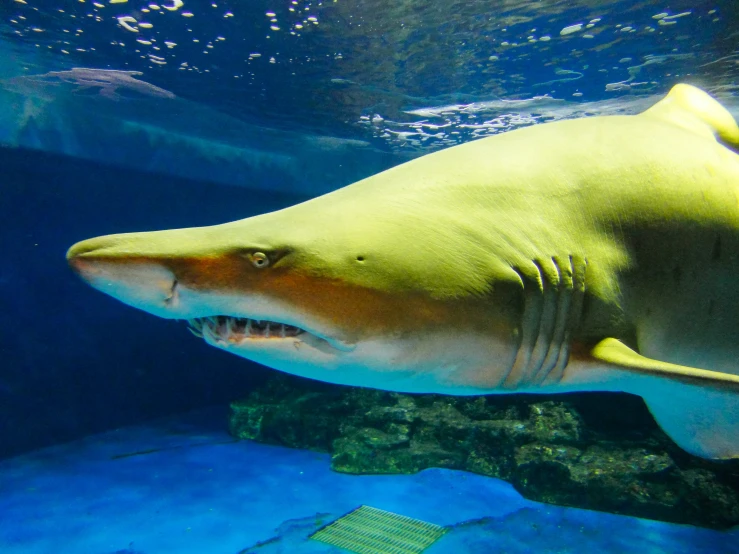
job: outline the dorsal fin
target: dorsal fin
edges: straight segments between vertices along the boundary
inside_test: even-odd
[[[739,150],[739,127],[730,112],[715,99],[703,90],[688,84],[677,84],[672,88],[667,96],[652,107],[645,111],[642,115],[667,121],[701,135],[717,139],[734,150]]]

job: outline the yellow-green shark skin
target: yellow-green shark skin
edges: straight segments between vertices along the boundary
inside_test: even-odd
[[[231,320],[199,320],[207,343],[283,371],[331,382],[401,391],[470,394],[530,392],[625,391],[642,396],[660,425],[684,450],[709,458],[739,457],[739,154],[739,127],[726,109],[699,88],[678,84],[665,99],[640,115],[597,117],[543,124],[468,143],[419,158],[329,194],[280,211],[217,226],[99,237],[78,243],[67,252],[70,265],[93,286],[126,303],[162,317],[188,319],[224,316],[292,325],[306,331],[296,337],[232,334]]]

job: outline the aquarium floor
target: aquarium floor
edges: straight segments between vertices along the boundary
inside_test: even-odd
[[[363,504],[454,528],[425,552],[429,554],[456,553],[668,553],[739,553],[739,530],[724,533],[621,516],[541,504],[523,499],[510,485],[498,480],[452,470],[427,470],[413,476],[355,476],[331,472],[328,455],[234,440],[225,432],[226,413],[218,410],[195,413],[114,431],[0,462],[0,551],[4,554],[114,554],[156,554],[337,553],[345,551],[306,538],[321,526]]]

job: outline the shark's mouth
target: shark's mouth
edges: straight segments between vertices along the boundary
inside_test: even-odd
[[[219,341],[237,344],[256,339],[267,339],[276,340],[295,337],[307,332],[298,327],[282,323],[265,320],[259,320],[247,318],[239,318],[227,316],[212,316],[214,317],[199,318],[188,320],[189,325],[188,329],[196,336],[202,338],[206,336],[215,342]]]

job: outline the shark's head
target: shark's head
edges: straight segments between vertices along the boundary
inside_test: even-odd
[[[280,370],[325,381],[411,392],[447,391],[463,394],[493,388],[499,376],[490,370],[509,368],[515,354],[515,315],[520,308],[520,295],[495,280],[495,269],[465,225],[431,218],[404,202],[389,203],[371,210],[358,199],[346,200],[341,191],[284,210],[217,226],[104,236],[77,243],[66,254],[71,267],[92,286],[125,303],[161,317],[188,320],[194,333],[211,345]]]

